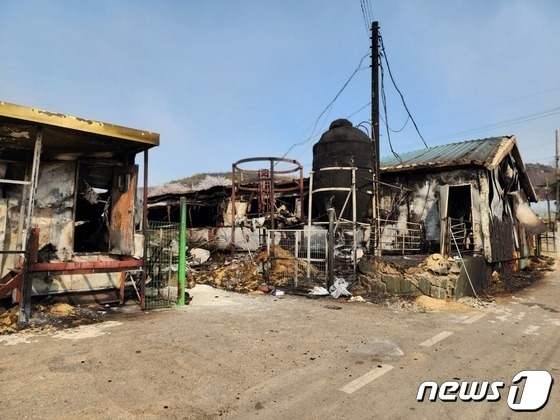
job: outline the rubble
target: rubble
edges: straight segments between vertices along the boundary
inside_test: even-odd
[[[54,328],[61,328],[72,327],[100,322],[110,317],[108,314],[107,308],[96,303],[92,303],[84,306],[74,306],[62,301],[47,297],[32,305],[32,311],[33,315],[29,323],[25,328],[28,331],[39,331]],[[12,334],[22,329],[18,324],[19,308],[17,304],[11,305],[7,308],[2,307],[0,301],[0,335]]]
[[[216,253],[212,255],[213,260],[207,261],[204,266],[199,269],[192,269],[189,277],[191,281],[211,285],[218,288],[244,293],[259,291],[263,293],[272,293],[277,287],[285,287],[290,279],[292,274],[297,270],[299,276],[306,277],[308,266],[306,262],[299,260],[295,260],[293,254],[278,246],[274,246],[274,257],[270,262],[266,250],[255,255],[238,253],[237,258],[229,261],[222,254]],[[317,274],[317,269],[311,265],[310,269],[313,274]]]

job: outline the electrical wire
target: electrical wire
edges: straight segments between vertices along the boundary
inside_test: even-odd
[[[492,129],[505,127],[511,125],[527,122],[555,115],[560,113],[560,107],[556,107],[548,110],[539,111],[539,112],[507,120],[491,124],[477,128],[443,136],[441,136],[431,139],[432,140],[442,139],[443,138],[454,137],[462,135],[471,134]]]
[[[404,124],[399,130],[395,130],[393,129],[389,126],[390,131],[394,133],[397,133],[402,131],[407,125],[410,118],[408,115],[407,118]],[[385,122],[385,121],[381,115],[380,118],[380,119]]]
[[[379,38],[381,50],[380,56],[382,57],[386,64],[389,75],[393,85],[400,97],[403,105],[415,128],[419,136],[424,144],[426,148],[429,148],[424,138],[420,132],[416,123],[410,112],[403,95],[399,88],[397,86],[391,71],[386,52],[382,36],[379,33]]]
[[[381,96],[382,102],[385,118],[384,120],[386,129],[389,146],[392,153],[402,165],[402,158],[397,154],[393,148],[390,136],[390,132],[388,120],[387,109],[387,104],[385,91],[384,84],[384,70],[382,65],[380,65],[381,75],[381,81],[380,85],[381,89]]]
[[[310,141],[314,135],[320,120],[330,109],[334,104],[339,97],[349,84],[350,82],[359,71],[368,67],[362,67],[363,61],[370,55],[369,50],[361,59],[357,67],[331,101],[323,110],[319,115],[312,126],[312,133],[306,140],[297,142],[292,145],[281,158],[285,158],[291,150],[298,146],[304,145]]]
[[[348,119],[349,119],[360,112],[364,109],[371,105],[372,103],[371,101],[361,107],[357,110],[352,113],[345,118]]]
[[[366,9],[365,0],[360,0],[360,4],[362,13],[364,20],[366,32],[366,36],[370,37],[369,36],[370,30],[369,26],[370,24],[369,18],[367,14]]]

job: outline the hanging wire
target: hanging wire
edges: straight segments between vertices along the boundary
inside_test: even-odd
[[[386,97],[384,85],[384,69],[380,61],[381,84],[380,82],[381,90],[381,96],[385,119],[384,119],[387,135],[389,146],[392,153],[402,165],[402,158],[397,154],[393,148],[390,135],[389,122],[388,124],[387,106]]]
[[[379,34],[379,37],[381,49],[381,56],[385,62],[387,67],[388,72],[392,83],[394,87],[400,96],[403,105],[419,136],[424,144],[426,148],[429,148],[424,138],[420,132],[416,123],[410,112],[403,95],[398,86],[397,86],[391,71],[386,52],[381,34]]]
[[[361,107],[357,110],[352,113],[345,118],[348,119],[349,119],[363,110],[368,107],[373,103],[371,101]]]
[[[407,125],[410,118],[408,115],[407,118],[404,124],[399,130],[395,130],[393,129],[389,126],[390,131],[394,133],[398,133],[402,131]],[[380,116],[381,120],[385,122],[383,118],[383,117]]]
[[[356,68],[341,88],[335,96],[331,101],[323,110],[319,115],[312,126],[312,131],[310,136],[306,140],[294,143],[284,154],[281,158],[285,158],[291,150],[298,146],[304,145],[312,139],[314,135],[320,120],[327,111],[329,111],[339,97],[349,84],[352,79],[359,71],[369,67],[362,67],[363,61],[370,55],[369,50],[361,59],[357,67]]]

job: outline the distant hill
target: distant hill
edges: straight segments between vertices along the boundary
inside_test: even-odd
[[[220,172],[216,173],[200,173],[190,176],[175,180],[169,182],[175,184],[181,184],[193,188],[200,184],[209,177],[212,178],[223,178],[231,180],[231,172]]]
[[[544,200],[546,196],[545,187],[547,183],[549,184],[551,189],[549,194],[551,199],[555,199],[553,185],[555,181],[555,168],[549,165],[545,165],[536,163],[528,163],[524,165],[526,166],[527,173],[536,192],[540,200]]]

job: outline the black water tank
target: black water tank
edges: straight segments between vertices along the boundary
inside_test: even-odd
[[[332,122],[328,130],[313,147],[313,191],[318,189],[342,187],[350,188],[352,183],[352,172],[348,170],[338,170],[320,171],[320,169],[330,167],[356,167],[356,222],[366,222],[367,217],[371,217],[372,191],[372,175],[370,171],[374,169],[373,156],[373,147],[371,139],[361,130],[352,126],[351,122],[345,119],[340,119]],[[327,209],[331,203],[335,209],[337,217],[341,217],[348,220],[352,220],[352,197],[350,197],[344,211],[341,216],[341,211],[348,195],[347,191],[321,191],[313,194],[313,204],[314,212],[313,217],[322,221],[326,220]]]

